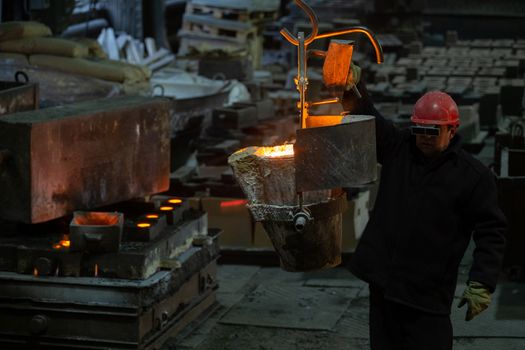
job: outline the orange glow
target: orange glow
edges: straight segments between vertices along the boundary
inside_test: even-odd
[[[74,219],[74,223],[78,225],[114,225],[118,223],[119,217],[116,213],[96,212],[87,212],[80,214],[76,212]]]
[[[95,263],[94,268],[94,277],[98,277],[99,268],[97,263],[96,265]]]
[[[151,224],[149,223],[139,223],[138,222],[137,227],[142,228],[146,228],[151,227]]]
[[[155,214],[148,214],[147,213],[146,218],[151,219],[158,219],[159,217],[159,215]]]
[[[233,200],[229,201],[223,201],[220,203],[220,207],[222,208],[231,207],[241,206],[246,205],[247,201],[248,200]]]
[[[177,198],[172,198],[174,199],[170,199],[169,198],[168,203],[173,204],[181,204],[182,202],[182,200]]]
[[[343,120],[343,116],[333,115],[327,115],[323,116],[308,116],[306,119],[306,127],[309,128],[320,127],[337,125],[341,124],[342,120]]]
[[[37,277],[39,274],[37,269],[36,266],[33,270],[33,276]]]
[[[174,210],[174,207],[170,206],[161,206],[160,209],[162,211],[170,211]]]
[[[67,248],[70,247],[70,242],[68,234],[64,234],[63,233],[62,238],[59,242],[54,244],[53,247],[55,249]]]
[[[270,157],[268,158],[286,157],[293,156],[294,154],[293,144],[284,144],[286,145],[282,145],[270,147],[259,147],[256,152],[255,154],[260,157]]]

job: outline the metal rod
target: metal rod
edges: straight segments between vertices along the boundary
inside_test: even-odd
[[[312,31],[309,36],[305,40],[305,44],[306,46],[316,39],[318,32],[318,20],[317,16],[311,7],[310,7],[302,0],[295,0],[296,5],[298,5],[309,17],[310,21],[312,25]],[[286,40],[293,44],[293,45],[298,46],[299,42],[297,38],[284,27],[280,32]]]
[[[359,99],[363,97],[362,96],[358,89],[356,85],[355,84],[352,86],[352,90],[356,95]]]
[[[366,35],[371,42],[375,50],[377,63],[383,63],[384,59],[382,48],[375,36],[369,29],[363,26],[358,26],[344,29],[328,33],[318,34],[318,19],[313,9],[302,0],[295,0],[295,2],[309,17],[312,27],[312,31],[306,39],[303,32],[299,32],[297,38],[285,28],[281,29],[280,34],[293,45],[298,46],[298,73],[295,82],[300,95],[300,100],[298,106],[300,113],[300,128],[306,128],[306,120],[308,117],[308,108],[312,106],[339,102],[339,100],[329,100],[310,103],[306,101],[306,92],[308,83],[307,72],[307,59],[312,56],[319,57],[326,57],[327,53],[319,50],[307,50],[308,45],[315,40],[325,38],[344,35],[354,33],[362,33]],[[352,89],[360,99],[362,95],[354,85]]]
[[[302,10],[306,12],[309,17],[310,21],[312,25],[312,31],[309,36],[305,39],[305,44],[306,46],[313,42],[318,34],[318,20],[317,16],[311,7],[308,5],[302,0],[295,0],[295,2]]]
[[[306,101],[306,92],[308,83],[307,72],[306,45],[303,32],[299,32],[298,35],[299,44],[298,49],[298,73],[297,80],[296,84],[300,94],[300,122],[301,128],[306,128],[306,119],[308,116],[308,111]]]
[[[340,98],[336,97],[334,98],[322,100],[315,102],[308,102],[307,105],[309,107],[331,104],[340,102]]]
[[[313,49],[311,50],[307,50],[307,53],[308,57],[314,57],[325,58],[327,54],[327,52],[325,51]]]

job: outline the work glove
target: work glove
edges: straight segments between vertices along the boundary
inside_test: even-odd
[[[347,91],[351,89],[359,83],[361,76],[361,68],[352,62],[349,71],[346,83],[345,91],[346,89]]]
[[[457,308],[461,308],[463,305],[468,304],[468,308],[466,314],[465,320],[469,321],[486,309],[489,305],[491,301],[491,294],[488,288],[482,284],[478,282],[473,281],[469,281],[460,301]]]

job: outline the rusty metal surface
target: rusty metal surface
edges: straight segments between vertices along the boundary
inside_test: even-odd
[[[277,205],[259,204],[256,203],[247,205],[255,221],[293,221],[296,212],[300,209],[299,205],[292,206],[288,205]],[[303,207],[309,211],[314,219],[318,219],[330,217],[330,216],[342,213],[347,209],[347,204],[346,197],[340,196],[335,198],[331,198],[321,202],[316,203],[304,204]]]
[[[340,125],[312,128],[297,130],[297,139],[294,147],[296,171],[295,173],[297,192],[334,188],[359,186],[376,180],[377,173],[376,166],[375,122],[373,116],[350,116],[350,122],[344,122]]]
[[[333,38],[330,42],[328,51],[324,61],[323,70],[323,81],[327,88],[332,91],[333,96],[337,96],[342,97],[345,88],[347,84],[348,75],[350,68],[349,62],[352,62],[353,45],[353,41],[333,40]]]
[[[148,278],[161,269],[165,260],[173,258],[181,254],[190,247],[194,238],[205,235],[208,229],[206,213],[195,211],[189,211],[184,215],[184,219],[175,226],[167,226],[158,236],[155,240],[146,242],[126,241],[121,242],[119,252],[105,253],[73,252],[68,248],[53,249],[54,242],[60,240],[60,235],[50,235],[43,232],[34,232],[30,235],[2,239],[0,243],[0,270],[25,274],[34,274],[37,260],[43,258],[48,259],[50,273],[46,274],[38,269],[38,275],[65,276],[95,276],[95,269],[100,277],[106,277],[123,279],[136,280]]]
[[[112,213],[90,212],[76,211],[70,225],[70,231],[69,235],[70,243],[70,251],[107,252],[118,252],[122,236],[124,217],[122,213]],[[113,220],[114,222],[96,222],[93,220],[89,223],[89,217],[93,214],[102,215]],[[78,218],[88,218],[83,221]]]
[[[311,219],[305,224],[303,229],[298,231],[293,220],[276,221],[284,215],[267,216],[263,218],[262,224],[276,251],[279,256],[281,268],[287,271],[308,271],[328,268],[336,266],[341,263],[342,241],[342,213],[346,207],[346,195],[343,194],[326,202],[303,207],[311,215]],[[283,210],[273,208],[278,212]],[[298,207],[293,212],[297,212]],[[283,211],[291,211],[288,209]]]
[[[338,214],[331,217],[314,220],[306,226],[304,232],[300,233],[295,230],[294,223],[289,221],[284,222],[270,221],[263,221],[262,224],[272,243],[280,259],[280,265],[282,269],[292,272],[301,272],[317,270],[335,267],[341,263],[342,241],[342,214]]]
[[[149,219],[144,216],[140,217],[130,226],[126,228],[126,236],[127,240],[131,241],[135,241],[144,242],[151,241],[157,238],[163,231],[167,225],[167,216],[163,213],[159,212],[154,214],[159,216],[155,219]],[[140,227],[138,223],[145,223],[151,225],[146,227]]]
[[[38,84],[34,83],[24,83],[14,82],[0,81],[0,115],[30,110],[38,109],[39,105],[39,95]]]
[[[170,158],[170,136],[169,113],[171,103],[168,99],[134,96],[127,96],[110,99],[104,99],[28,112],[16,113],[0,117],[0,150],[9,150],[10,156],[0,164],[0,219],[31,223],[39,223],[63,216],[78,210],[96,207],[165,191],[169,188]]]
[[[176,329],[180,329],[181,321],[191,315],[190,320],[196,317],[195,310],[202,311],[202,305],[208,306],[215,301],[215,292],[217,288],[216,269],[216,261],[219,251],[216,233],[210,233],[210,244],[191,248],[178,258],[179,264],[177,268],[160,271],[146,280],[132,281],[98,278],[36,277],[4,272],[0,273],[0,344],[41,345],[53,348],[71,348],[76,347],[98,349],[148,349],[161,336]]]
[[[39,89],[39,94],[38,94],[40,106],[44,108],[90,100],[115,96],[124,94],[124,85],[85,76],[68,73],[53,69],[19,64],[2,64],[2,69],[0,69],[0,79],[6,81],[10,81],[17,71],[24,71],[28,76],[30,81],[38,83]]]

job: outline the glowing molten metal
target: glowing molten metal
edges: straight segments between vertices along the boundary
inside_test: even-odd
[[[53,247],[54,249],[69,248],[71,243],[67,234],[63,234],[65,235],[62,235],[62,239],[57,243],[53,244]]]
[[[282,145],[270,147],[259,147],[256,152],[256,155],[260,157],[278,158],[279,157],[289,157],[294,155],[294,153],[293,144],[284,144],[286,145]]]
[[[112,213],[98,212],[85,212],[87,213],[79,214],[75,215],[73,220],[76,225],[85,225],[102,226],[106,226],[117,225],[119,218],[116,214]]]

